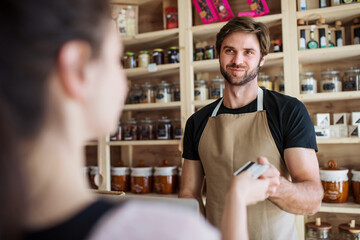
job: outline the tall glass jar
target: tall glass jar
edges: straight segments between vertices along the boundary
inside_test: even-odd
[[[317,217],[315,222],[312,222],[306,223],[306,233],[305,240],[325,240],[325,239],[329,240],[333,240],[332,229],[332,225],[328,223],[324,222],[321,222],[321,219]]]
[[[135,54],[134,52],[126,52],[124,58],[124,68],[126,69],[130,68],[134,68],[136,67],[136,63]]]
[[[131,88],[129,92],[129,94],[127,102],[129,104],[136,104],[140,103],[140,100],[142,93],[141,87],[137,84],[134,84]]]
[[[210,99],[217,99],[223,97],[223,90],[225,87],[224,79],[218,76],[215,76],[217,77],[211,80],[210,93]]]
[[[162,119],[158,120],[157,129],[157,139],[160,140],[166,140],[171,139],[172,131],[172,127],[171,120],[164,116],[163,115]]]
[[[139,52],[138,59],[138,67],[147,67],[150,62],[150,58],[149,51],[143,50]]]
[[[152,55],[152,62],[156,64],[157,65],[165,64],[164,63],[164,54],[163,49],[159,48],[158,49],[154,49]]]
[[[338,92],[342,91],[342,83],[339,78],[339,71],[327,70],[329,71],[322,72],[321,75],[320,88],[320,92]]]
[[[285,90],[284,85],[284,77],[283,73],[280,73],[275,75],[274,86],[274,90],[278,92],[282,93],[286,92],[283,90]]]
[[[300,93],[303,94],[312,94],[317,93],[317,81],[314,77],[314,73],[312,72],[304,72],[300,73]]]
[[[357,69],[353,67],[351,67],[350,70],[346,70],[345,73],[345,75],[343,79],[343,90],[346,91],[360,91],[360,69]]]
[[[124,140],[129,141],[133,140],[137,140],[138,138],[138,131],[137,122],[136,120],[132,118],[131,120],[125,121],[124,126]]]
[[[167,103],[172,101],[171,86],[171,84],[170,84],[165,81],[160,81],[162,82],[157,85],[156,96],[156,103]]]
[[[269,90],[273,90],[272,82],[270,80],[270,76],[268,75],[264,75],[266,74],[259,73],[258,76],[258,85],[261,87],[263,87]]]
[[[139,130],[139,140],[151,140],[155,139],[155,133],[156,135],[155,126],[155,122],[148,117],[146,117],[146,118],[140,121]]]
[[[208,98],[208,88],[205,80],[195,80],[194,83],[195,87],[194,92],[194,99],[197,100],[207,100]]]
[[[181,99],[180,90],[180,86],[179,82],[174,82],[172,85],[172,100],[175,101],[180,101]]]
[[[173,139],[180,139],[182,138],[182,134],[181,121],[180,119],[174,119],[173,122]]]
[[[140,103],[155,103],[155,93],[153,85],[150,84],[150,83],[146,83],[142,85],[142,94],[140,99]]]

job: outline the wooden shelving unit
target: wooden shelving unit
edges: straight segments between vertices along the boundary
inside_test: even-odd
[[[170,140],[145,140],[127,141],[115,141],[107,142],[107,145],[112,146],[147,146],[164,145],[162,146],[171,145],[179,145],[181,141],[179,140],[174,139]]]
[[[124,106],[124,111],[133,111],[148,110],[146,111],[155,110],[160,110],[160,109],[164,110],[169,109],[173,109],[180,108],[181,104],[180,102],[172,102],[168,103],[154,103],[136,104],[129,104]]]
[[[353,202],[353,199],[351,198],[350,197],[346,203],[333,204],[335,203],[322,203],[322,205],[319,212],[334,213],[354,214],[360,214],[360,204]]]
[[[301,94],[299,95],[299,99],[304,102],[311,102],[330,101],[349,100],[355,100],[360,99],[360,91],[349,91],[347,92],[325,93],[307,94]]]
[[[319,144],[323,144],[323,145],[327,144],[331,145],[332,144],[360,144],[360,138],[356,138],[355,137],[351,138],[317,138],[317,143]]]
[[[306,64],[319,63],[337,61],[346,59],[349,60],[360,60],[360,45],[347,45],[349,46],[336,47],[332,48],[314,49],[308,49],[299,51],[299,62],[302,64]]]
[[[148,78],[165,76],[168,75],[178,74],[180,65],[179,63],[175,63],[173,64],[156,65],[156,70],[154,71],[150,71],[148,70],[150,69],[141,67],[142,68],[125,69],[126,74],[128,78],[132,80]]]

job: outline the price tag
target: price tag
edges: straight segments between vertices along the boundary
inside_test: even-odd
[[[157,65],[154,63],[150,63],[152,64],[149,64],[147,68],[149,72],[156,72],[157,70]]]

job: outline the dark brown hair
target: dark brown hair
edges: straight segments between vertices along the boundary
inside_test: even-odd
[[[0,192],[0,239],[15,239],[21,236],[23,214],[26,210],[26,190],[22,165],[24,153],[24,143],[29,141],[40,132],[47,105],[47,81],[48,77],[55,67],[59,50],[65,43],[71,40],[82,40],[88,42],[92,48],[92,57],[96,57],[104,37],[106,22],[110,15],[109,3],[105,0],[2,0],[0,4],[0,27],[1,31],[0,44],[0,182],[2,190]]]
[[[268,55],[270,44],[270,40],[269,31],[266,25],[260,22],[255,22],[252,18],[246,17],[236,17],[231,19],[227,24],[223,26],[219,32],[216,37],[216,50],[219,56],[221,51],[221,46],[225,38],[232,33],[237,32],[243,32],[252,33],[256,34],[258,41],[259,41],[261,57]]]

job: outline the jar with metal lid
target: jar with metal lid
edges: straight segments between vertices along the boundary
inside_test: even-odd
[[[168,51],[168,63],[179,63],[180,61],[179,51],[179,47],[175,46],[171,47],[170,47]]]
[[[320,169],[320,177],[324,190],[323,202],[334,203],[345,203],[348,198],[349,185],[348,178],[348,169],[341,168],[337,168],[336,162],[331,159],[328,163],[328,167]]]
[[[126,52],[124,58],[124,68],[126,69],[131,68],[135,68],[136,66],[135,53],[133,52]]]
[[[275,75],[274,86],[274,90],[278,92],[283,93],[285,92],[284,85],[284,77],[283,73],[280,73]]]
[[[300,73],[300,93],[303,94],[312,94],[317,93],[317,81],[314,77],[314,73],[312,72],[304,72]]]
[[[339,71],[329,70],[326,71],[321,73],[322,79],[321,77],[320,86],[320,92],[338,92],[342,91],[342,83],[339,78]]]
[[[204,49],[202,48],[196,48],[195,53],[195,60],[197,61],[204,60],[204,54],[205,56]]]
[[[154,190],[156,193],[163,194],[170,194],[175,193],[176,189],[176,173],[177,167],[168,165],[168,161],[165,160],[163,165],[158,167],[155,167],[154,176]]]
[[[160,81],[162,82],[157,85],[156,94],[156,103],[167,103],[172,101],[171,86],[171,84],[166,82],[167,81]]]
[[[142,93],[140,99],[140,103],[155,103],[155,95],[154,86],[147,82],[148,83],[143,84],[142,87]]]
[[[270,80],[270,76],[268,75],[262,74],[264,73],[259,73],[258,76],[258,85],[259,87],[263,87],[269,90],[273,90],[272,82]]]
[[[332,229],[332,225],[323,221],[322,223],[320,218],[316,218],[315,222],[312,222],[306,223],[306,234],[305,239],[308,240],[322,240],[326,239],[331,240],[333,239]]]
[[[110,137],[110,141],[121,141],[122,139],[122,124],[120,120],[118,123],[118,126],[116,132],[112,135]]]
[[[143,50],[139,52],[138,59],[138,67],[147,67],[150,62],[150,58],[149,51],[145,50]]]
[[[351,169],[352,177],[352,188],[353,192],[354,200],[356,203],[360,203],[360,169],[353,169],[352,171]]]
[[[174,119],[173,122],[173,139],[180,139],[182,138],[182,134],[181,121],[180,119]]]
[[[180,101],[181,99],[180,90],[180,86],[179,82],[174,82],[172,85],[172,100],[175,101]]]
[[[194,99],[197,100],[207,100],[208,98],[208,88],[205,80],[195,80],[194,83],[195,87],[194,92]]]
[[[134,167],[132,168],[131,169],[131,192],[134,193],[148,193],[152,192],[152,167]]]
[[[360,240],[360,225],[356,224],[354,219],[348,223],[340,224],[339,227],[339,240]]]
[[[204,53],[204,59],[215,59],[215,53],[214,46],[212,45],[207,45],[209,46],[205,46]]]
[[[97,166],[92,166],[88,167],[90,168],[90,187],[93,189],[98,189],[99,181],[98,183],[98,178],[99,170]]]
[[[137,140],[138,139],[137,134],[138,136],[138,132],[137,121],[133,118],[129,119],[131,120],[125,121],[124,126],[124,140],[129,141],[133,140]]]
[[[155,133],[156,135],[155,126],[155,122],[148,117],[146,117],[146,118],[140,121],[139,132],[139,140],[151,140],[155,139]]]
[[[152,62],[156,64],[157,65],[165,64],[164,63],[164,54],[163,49],[159,48],[155,49],[154,48],[152,55]]]
[[[345,73],[345,75],[343,79],[343,90],[346,91],[360,91],[360,69],[357,69],[353,67],[351,67],[350,70],[346,70]]]
[[[130,190],[130,169],[127,167],[111,167],[111,190],[116,191],[122,191],[126,192]]]
[[[166,140],[171,139],[172,131],[172,127],[171,120],[164,116],[163,115],[162,119],[158,120],[157,127],[157,139],[160,140]]]
[[[142,93],[141,87],[137,84],[135,84],[131,86],[131,89],[130,89],[127,103],[130,104],[136,104],[140,103],[140,100]]]
[[[210,99],[217,99],[223,97],[223,91],[225,87],[224,79],[218,76],[215,76],[217,77],[211,80],[210,93]]]

